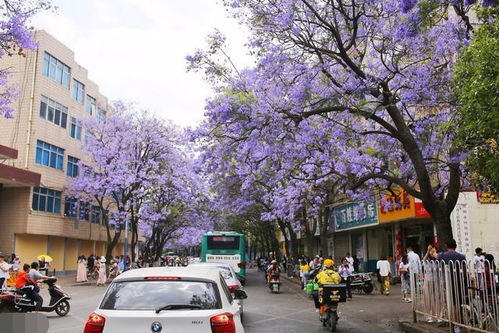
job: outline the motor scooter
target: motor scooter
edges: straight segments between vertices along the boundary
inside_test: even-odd
[[[280,274],[272,274],[269,278],[269,287],[272,293],[279,293],[281,283],[280,280]]]
[[[346,302],[346,284],[333,284],[331,285],[323,285],[319,290],[319,302],[321,305],[319,310],[320,316],[320,321],[322,322],[323,326],[328,328],[331,332],[335,332],[336,330],[337,323],[339,319],[338,312],[338,304],[341,302]]]
[[[35,304],[26,294],[26,287],[19,289],[12,288],[10,289],[5,289],[0,295],[0,312],[30,312],[35,310]],[[60,286],[55,284],[57,280],[56,278],[49,278],[51,279],[40,280],[40,282],[47,284],[50,297],[50,301],[48,306],[42,306],[39,312],[50,312],[54,311],[61,317],[66,316],[70,310],[69,295],[64,292]]]
[[[362,290],[364,293],[369,294],[373,291],[374,287],[373,286],[371,275],[372,273],[355,273],[351,275],[351,281],[350,285],[352,290]]]

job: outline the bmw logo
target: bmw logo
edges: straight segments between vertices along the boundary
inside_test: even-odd
[[[162,327],[161,323],[156,321],[152,323],[151,328],[152,332],[157,333],[161,332],[162,328]]]

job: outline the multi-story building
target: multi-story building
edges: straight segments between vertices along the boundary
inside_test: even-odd
[[[59,271],[76,270],[77,255],[105,254],[106,230],[102,224],[99,209],[91,204],[76,201],[65,195],[64,188],[70,178],[78,174],[78,162],[84,159],[82,145],[85,139],[85,133],[76,120],[94,117],[101,120],[105,118],[109,106],[106,97],[100,94],[98,86],[88,78],[87,70],[75,62],[74,52],[44,31],[36,31],[35,38],[39,45],[37,50],[27,51],[26,56],[1,57],[0,68],[11,71],[10,83],[18,87],[20,98],[14,102],[15,119],[0,118],[0,144],[18,150],[17,159],[4,160],[3,164],[42,175],[40,184],[28,183],[23,186],[0,186],[0,251],[7,254],[16,253],[23,262],[32,262],[38,255],[46,253],[54,258],[52,267]],[[122,244],[115,249],[116,254],[122,254]]]

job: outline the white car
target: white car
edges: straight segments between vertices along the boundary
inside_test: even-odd
[[[193,269],[202,268],[207,269],[211,269],[220,271],[226,282],[230,292],[235,299],[235,290],[244,290],[243,286],[239,280],[234,270],[230,264],[225,263],[203,262],[204,263],[198,262],[200,263],[195,263],[189,266]],[[243,309],[243,301],[241,298],[240,300],[236,299],[236,301],[241,307],[241,312]]]
[[[218,271],[211,269],[194,269],[186,267],[156,267],[152,268],[135,269],[127,271],[115,278],[109,286],[98,307],[89,317],[84,328],[84,333],[112,333],[139,332],[166,333],[181,332],[186,333],[193,332],[222,332],[243,333],[244,329],[241,321],[241,308],[234,300],[223,277]],[[242,299],[247,297],[244,291],[238,290],[235,294],[235,298]]]

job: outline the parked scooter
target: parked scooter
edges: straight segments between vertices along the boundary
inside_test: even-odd
[[[353,290],[357,289],[358,290],[362,290],[364,293],[369,294],[373,291],[374,287],[373,286],[371,275],[373,273],[355,273],[351,275],[351,283],[350,285],[352,289]]]
[[[280,275],[278,274],[272,274],[269,279],[269,287],[272,293],[279,293],[281,283],[280,280]]]
[[[324,327],[327,327],[331,332],[335,332],[336,330],[337,323],[339,319],[338,312],[338,304],[341,302],[346,302],[346,284],[333,284],[331,285],[323,285],[321,289],[319,289],[319,302],[321,303],[320,310],[320,319]]]
[[[29,298],[28,298],[22,288],[20,289],[5,289],[0,295],[0,312],[29,312],[35,310],[35,303]],[[48,290],[51,298],[48,306],[44,306],[38,311],[43,312],[50,312],[55,311],[60,316],[66,316],[70,310],[69,295],[64,292],[60,286],[55,284],[57,280],[56,278],[52,278],[39,281],[48,285]]]

